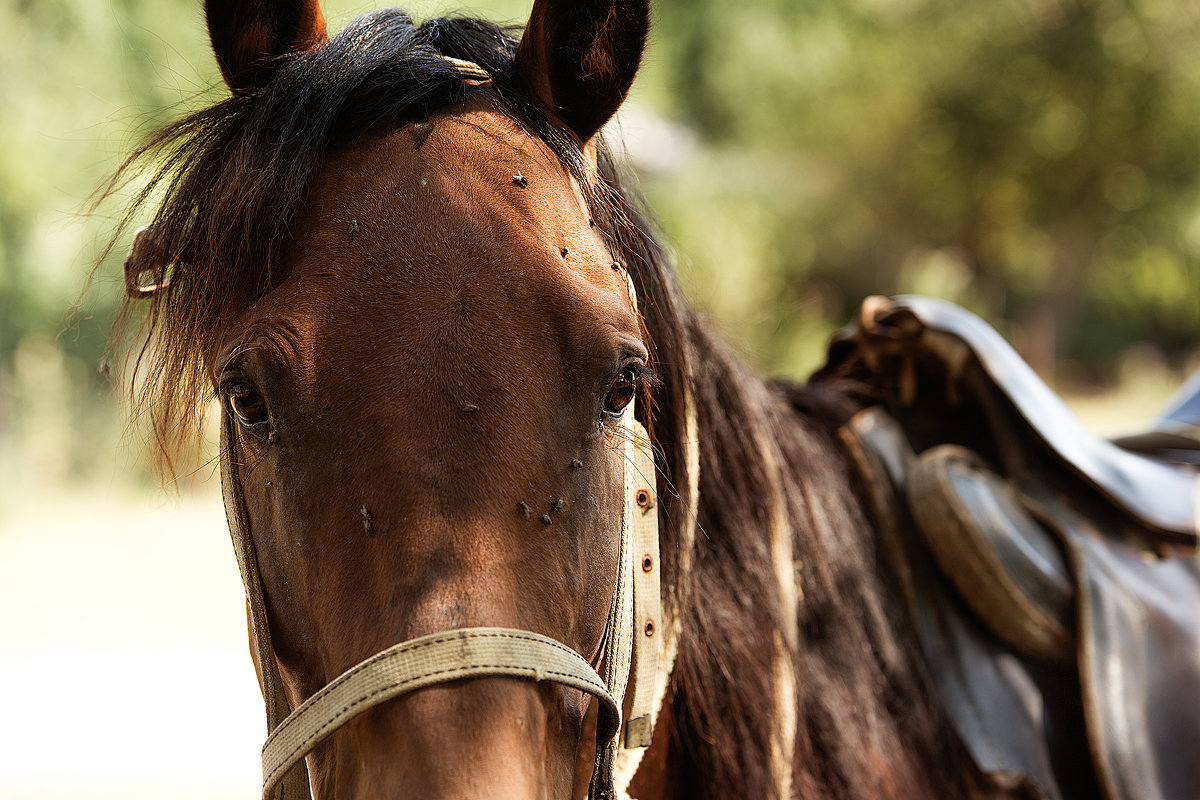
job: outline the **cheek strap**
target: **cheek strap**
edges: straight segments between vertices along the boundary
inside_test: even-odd
[[[221,434],[223,492],[230,531],[246,590],[253,646],[266,707],[269,734],[263,749],[263,800],[298,800],[310,796],[304,756],[347,720],[393,697],[433,685],[464,679],[499,677],[556,682],[591,694],[600,701],[596,760],[589,797],[596,800],[615,797],[614,770],[626,687],[630,688],[630,719],[623,738],[626,749],[649,745],[661,690],[661,626],[656,480],[649,439],[643,427],[634,420],[632,403],[623,417],[624,494],[617,579],[606,628],[602,679],[583,657],[564,644],[533,632],[498,628],[457,629],[402,642],[352,667],[290,712],[269,633],[266,610],[238,472],[233,418],[224,413]]]

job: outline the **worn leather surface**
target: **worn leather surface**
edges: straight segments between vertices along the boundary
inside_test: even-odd
[[[861,474],[869,478],[868,498],[874,518],[879,519],[883,550],[890,566],[900,581],[934,684],[978,773],[980,787],[988,797],[1061,799],[1044,728],[1045,710],[1042,692],[1025,664],[1013,656],[965,609],[917,536],[904,500],[907,479],[916,458],[897,422],[879,408],[869,408],[857,415],[842,431],[842,438]]]
[[[1075,588],[1060,545],[1023,507],[1014,487],[992,471],[972,452],[958,445],[941,445],[928,450],[915,460],[908,474],[907,498],[919,531],[942,572],[991,631],[1019,653],[1035,660],[1069,665],[1075,658]]]
[[[1019,470],[1024,451],[1004,440],[1013,433],[1034,436],[1049,456],[1077,474],[1120,509],[1165,538],[1196,547],[1197,471],[1194,467],[1170,464],[1131,453],[1091,433],[1000,336],[977,316],[947,302],[930,298],[905,296],[893,299],[871,298],[864,304],[860,323],[842,332],[831,346],[829,363],[814,378],[852,373],[870,380],[892,380],[900,403],[910,403],[924,372],[936,371],[949,401],[994,405],[985,409],[983,419],[997,421],[991,434],[1007,469]]]
[[[1065,406],[1039,407],[1049,390],[1028,373],[1009,368],[1016,357],[996,335],[978,335],[976,322],[959,324],[965,312],[935,305],[932,320],[924,317],[925,304],[905,299],[903,309],[876,301],[864,316],[871,331],[849,331],[833,346],[830,363],[814,379],[852,388],[865,407],[841,432],[867,486],[867,497],[881,526],[881,549],[897,574],[932,674],[960,738],[989,785],[1019,797],[1185,800],[1200,798],[1200,567],[1194,542],[1195,470],[1130,455],[1064,421]],[[1057,627],[1049,641],[1068,638],[1067,653],[1034,640]]]
[[[1177,800],[1200,797],[1200,564],[1194,555],[1156,558],[1107,535],[1101,527],[1040,486],[1026,486],[1022,489],[1044,509],[1044,516],[1055,525],[1069,549],[1077,579],[1081,631],[1080,669],[1092,748],[1100,776],[1112,800]]]

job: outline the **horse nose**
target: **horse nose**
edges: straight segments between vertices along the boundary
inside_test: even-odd
[[[357,753],[342,756],[343,766],[356,765],[358,789],[352,797],[374,800],[391,800],[402,797],[430,800],[479,800],[501,798],[516,800],[565,800],[570,794],[583,709],[581,700],[568,697],[571,692],[555,684],[500,678],[486,678],[451,683],[426,689],[389,701],[364,715],[354,736]]]

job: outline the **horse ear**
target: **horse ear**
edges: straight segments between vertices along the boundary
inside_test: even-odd
[[[585,143],[610,119],[624,100],[639,66],[649,27],[649,0],[535,0],[529,21],[517,50],[514,66],[548,111],[564,123]]]
[[[236,93],[262,86],[269,80],[273,71],[269,59],[274,56],[315,48],[328,40],[325,20],[318,0],[205,0],[205,12],[212,45],[221,71],[227,84]]]

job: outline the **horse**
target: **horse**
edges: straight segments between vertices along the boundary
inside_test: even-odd
[[[251,652],[273,726],[388,649],[432,641],[466,654],[477,631],[497,631],[564,655],[563,674],[604,674],[607,687],[524,664],[433,683],[320,723],[269,780],[264,796],[474,798],[960,798],[1003,795],[984,792],[934,682],[840,429],[859,406],[838,384],[768,382],[747,369],[682,294],[650,216],[601,135],[635,80],[649,28],[648,0],[536,0],[523,32],[463,16],[416,22],[398,9],[367,13],[331,37],[317,0],[205,0],[208,31],[230,97],[170,124],[130,157],[119,175],[150,159],[159,165],[125,220],[154,207],[126,265],[131,308],[148,303],[148,334],[138,362],[156,437],[165,449],[196,434],[205,403],[221,401],[225,498],[250,605]],[[642,627],[622,598],[623,561],[632,552],[631,573],[654,573],[662,614]],[[651,510],[661,554],[633,552],[623,536],[632,503]],[[610,757],[636,702],[649,703],[652,731]],[[621,640],[653,640],[648,685],[630,690],[637,669]],[[649,485],[628,499],[631,463],[652,442]]]

